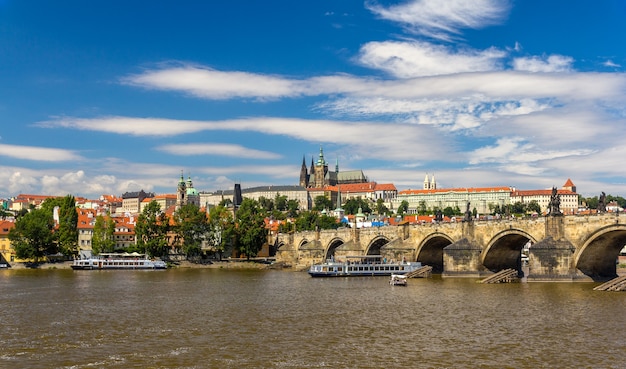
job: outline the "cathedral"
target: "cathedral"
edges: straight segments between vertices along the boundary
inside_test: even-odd
[[[337,159],[334,170],[335,171],[330,171],[326,160],[325,160],[322,147],[320,149],[317,161],[315,161],[311,157],[311,162],[310,169],[307,168],[304,157],[303,157],[300,175],[300,186],[306,188],[311,188],[322,189],[328,186],[334,186],[343,184],[366,183],[368,180],[361,170],[345,171],[339,172],[339,165]]]

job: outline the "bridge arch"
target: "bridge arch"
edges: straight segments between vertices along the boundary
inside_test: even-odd
[[[492,238],[481,254],[481,261],[484,267],[494,272],[509,268],[514,269],[521,270],[521,252],[525,244],[529,242],[534,243],[538,242],[530,233],[518,229],[507,229],[496,234]]]
[[[455,241],[449,236],[440,232],[435,232],[424,239],[418,247],[416,251],[416,261],[418,261],[425,265],[431,266],[434,273],[442,273],[444,269],[443,256],[443,249],[453,243]]]
[[[626,244],[626,225],[622,224],[616,224],[601,228],[590,235],[579,249],[574,257],[575,267],[583,273],[595,280],[604,280],[616,277],[616,261],[620,251]]]
[[[385,245],[391,241],[386,237],[384,236],[378,236],[372,240],[369,244],[366,249],[366,255],[380,255],[381,253],[381,247]]]
[[[339,237],[335,237],[329,242],[325,252],[325,260],[330,259],[335,256],[335,250],[339,247],[345,243],[345,241]]]

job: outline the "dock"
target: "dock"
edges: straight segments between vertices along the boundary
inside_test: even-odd
[[[518,275],[518,271],[515,269],[504,269],[480,281],[482,283],[490,283],[488,284],[497,283],[510,283],[519,280]]]
[[[626,291],[626,276],[620,276],[616,278],[615,278],[596,287],[592,290],[601,291]]]
[[[432,270],[432,266],[428,266],[427,265],[420,267],[420,268],[405,274],[406,278],[426,278],[431,276]]]

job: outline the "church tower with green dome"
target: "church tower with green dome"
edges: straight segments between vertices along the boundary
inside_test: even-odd
[[[183,173],[181,170],[181,176],[177,188],[177,195],[176,210],[187,204],[193,204],[199,207],[200,205],[200,197],[198,191],[194,188],[190,175],[186,182],[184,179]]]

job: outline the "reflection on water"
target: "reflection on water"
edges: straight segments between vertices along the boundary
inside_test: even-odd
[[[409,287],[392,287],[384,277],[314,279],[300,272],[190,269],[186,270],[146,271],[0,270],[0,367],[59,368],[302,368],[306,367],[379,368],[562,368],[569,367],[622,368],[626,359],[626,313],[626,294],[592,291],[595,284],[584,283],[478,284],[475,280],[430,278],[409,280]]]

